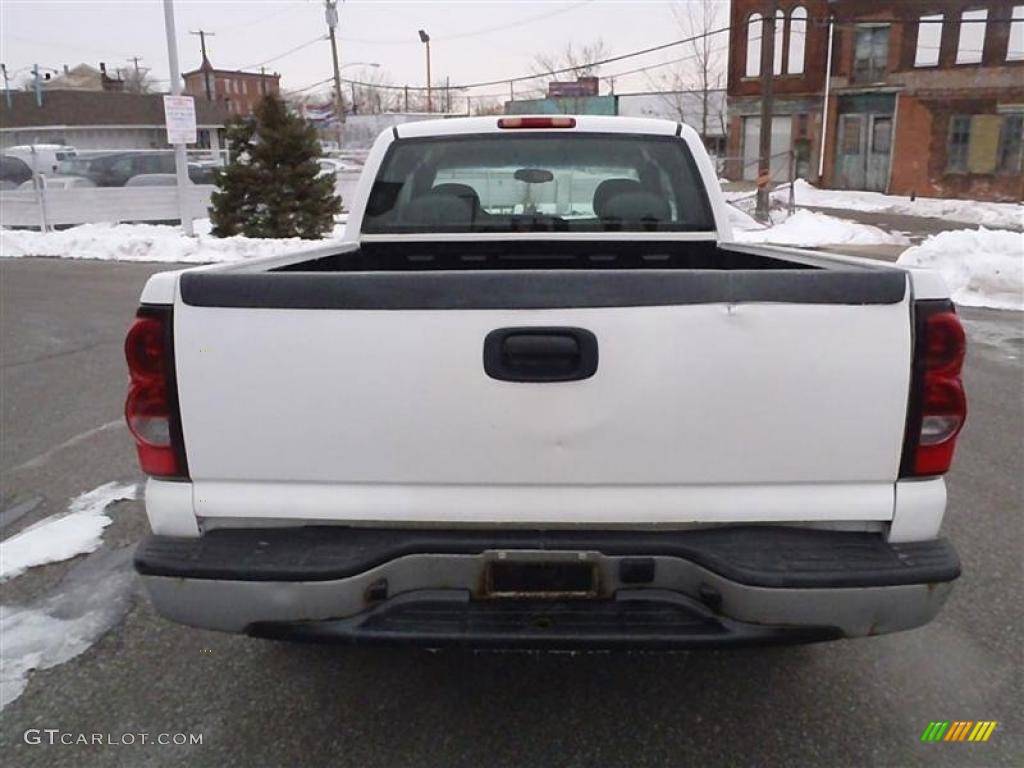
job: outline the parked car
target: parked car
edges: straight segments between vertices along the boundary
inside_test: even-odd
[[[89,179],[84,177],[74,176],[52,175],[41,175],[40,177],[45,188],[49,190],[54,189],[72,189],[95,188],[96,184]],[[20,185],[19,189],[34,189],[34,184],[31,179]]]
[[[20,158],[12,155],[0,155],[0,182],[11,185],[10,188],[15,188],[26,181],[31,180],[33,174],[30,166]]]
[[[77,150],[72,146],[57,144],[33,144],[12,146],[6,150],[6,154],[19,158],[31,169],[35,168],[36,172],[50,174],[59,172],[60,163],[74,158],[77,154]]]
[[[152,173],[148,174],[141,174],[132,177],[126,181],[124,187],[159,186],[175,186],[177,183],[177,176],[173,173]]]
[[[360,172],[363,168],[340,160],[332,158],[319,158],[318,163],[320,169],[318,173],[319,176],[330,175],[335,175],[344,172]]]
[[[966,337],[938,273],[820,251],[736,243],[713,166],[695,130],[666,120],[589,116],[451,118],[397,126],[380,135],[370,152],[342,241],[268,258],[161,273],[150,277],[125,345],[131,380],[125,413],[147,481],[145,503],[152,532],[136,550],[135,566],[159,614],[194,626],[266,637],[363,642],[559,647],[677,647],[862,637],[915,628],[937,616],[961,570],[955,549],[939,532],[946,506],[945,481],[967,408],[961,379]]]

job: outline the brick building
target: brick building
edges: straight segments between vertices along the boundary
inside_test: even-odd
[[[184,92],[196,98],[221,103],[228,115],[241,116],[252,114],[262,97],[269,94],[280,95],[280,77],[278,73],[268,74],[229,70],[215,69],[204,55],[202,65],[197,69],[184,73]]]
[[[1022,148],[1024,128],[1024,0],[922,0],[882,3],[865,0],[732,0],[728,90],[729,104],[728,177],[756,179],[760,106],[760,50],[764,15],[776,7],[775,54],[773,65],[772,176],[776,181],[788,180],[791,151],[798,175],[828,187],[882,191],[898,194],[1019,201],[1024,195]]]

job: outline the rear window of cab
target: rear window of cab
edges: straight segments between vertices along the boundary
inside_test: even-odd
[[[710,231],[714,229],[709,203],[692,156],[684,141],[676,137],[544,132],[527,135],[490,134],[400,139],[391,144],[373,184],[361,231],[370,234],[402,234],[440,232],[605,231]]]

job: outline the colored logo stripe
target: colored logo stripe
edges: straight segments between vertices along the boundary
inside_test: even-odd
[[[979,742],[988,741],[998,721],[931,721],[921,736],[921,741],[926,742],[946,741],[955,742],[970,741]]]
[[[962,741],[966,736],[970,727],[973,723],[969,721],[954,721],[944,740],[945,741]]]
[[[997,723],[996,721],[980,721],[976,726],[969,737],[969,741],[987,741],[994,729]]]

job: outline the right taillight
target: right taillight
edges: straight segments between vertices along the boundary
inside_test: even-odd
[[[966,399],[961,377],[967,342],[963,329],[951,301],[917,301],[915,308],[914,362],[911,394],[901,471],[901,477],[933,476],[945,473],[950,467],[954,454],[956,439],[966,420]]]
[[[184,479],[188,476],[178,411],[172,344],[171,309],[167,308],[146,307],[140,310],[126,337],[125,350],[131,381],[125,405],[125,418],[130,431],[135,439],[140,466],[147,474],[163,478]]]

